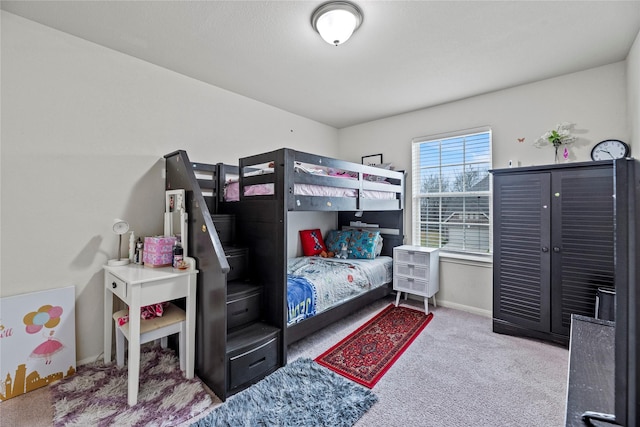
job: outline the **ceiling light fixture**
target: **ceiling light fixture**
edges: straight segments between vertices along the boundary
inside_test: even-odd
[[[362,12],[355,4],[344,1],[332,1],[319,6],[313,13],[311,19],[312,26],[321,36],[326,42],[337,46],[347,41],[351,36],[359,27],[363,20],[363,16]]]

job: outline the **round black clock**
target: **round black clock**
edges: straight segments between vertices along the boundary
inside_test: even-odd
[[[629,145],[622,141],[613,139],[608,139],[598,143],[592,148],[591,155],[592,160],[596,161],[601,160],[608,160],[624,158],[628,156],[630,152],[630,148]]]

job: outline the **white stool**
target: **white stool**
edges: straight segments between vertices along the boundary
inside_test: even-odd
[[[185,311],[170,303],[164,311],[162,316],[149,319],[141,319],[140,326],[140,344],[142,344],[160,339],[162,348],[167,348],[167,336],[177,333],[179,334],[179,361],[181,370],[185,372],[185,358],[186,318]],[[129,322],[119,327],[117,319],[128,315],[128,310],[122,310],[113,314],[113,318],[116,326],[116,358],[117,366],[124,366],[125,336],[129,341]]]

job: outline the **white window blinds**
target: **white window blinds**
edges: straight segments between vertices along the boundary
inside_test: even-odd
[[[446,251],[479,254],[488,254],[491,249],[491,188],[489,171],[491,167],[491,131],[488,127],[469,131],[449,134],[441,136],[418,138],[413,140],[412,151],[413,244],[429,247],[436,247]]]

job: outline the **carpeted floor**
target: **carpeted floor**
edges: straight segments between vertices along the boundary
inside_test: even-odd
[[[492,333],[492,319],[456,310],[438,307],[433,309],[434,318],[372,390],[380,400],[356,423],[355,427],[383,426],[398,427],[489,427],[516,426],[521,427],[562,426],[564,422],[568,360],[568,349],[533,340]],[[391,298],[377,302],[351,316],[352,323],[340,322],[332,325],[289,347],[289,361],[299,357],[315,357],[346,336],[388,304]],[[420,309],[421,301],[408,300],[406,304]]]
[[[429,325],[408,348],[372,390],[380,400],[354,425],[358,427],[381,426],[399,427],[518,426],[560,426],[564,424],[568,354],[567,349],[538,341],[496,334],[491,331],[491,319],[452,309],[438,307],[433,309],[434,317]],[[288,356],[289,363],[300,357],[315,358],[345,337],[391,302],[392,297],[379,301],[299,342],[290,346]],[[19,397],[0,403],[0,427],[26,426],[41,427],[52,426],[53,413],[48,388],[43,388]],[[408,304],[420,309],[422,302],[409,300]]]

